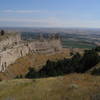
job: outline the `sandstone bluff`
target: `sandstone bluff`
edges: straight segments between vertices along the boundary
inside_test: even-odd
[[[18,58],[23,57],[30,53],[41,53],[45,54],[45,53],[49,54],[53,54],[57,52],[59,52],[62,50],[62,46],[61,43],[60,38],[56,36],[52,36],[52,37],[48,39],[44,39],[43,36],[39,36],[41,37],[37,40],[33,40],[27,41],[22,39],[21,34],[17,33],[4,33],[6,34],[1,34],[0,37],[0,71],[3,72],[4,72],[9,65],[14,63]]]

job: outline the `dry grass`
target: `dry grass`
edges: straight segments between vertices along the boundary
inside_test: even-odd
[[[4,81],[0,82],[0,100],[91,100],[91,98],[90,97],[94,95],[96,93],[100,93],[99,91],[100,89],[100,77],[97,77],[86,74],[71,74],[69,75],[56,77],[54,78],[47,78],[39,79],[33,80],[35,79],[30,80],[26,79],[20,80],[14,80]]]

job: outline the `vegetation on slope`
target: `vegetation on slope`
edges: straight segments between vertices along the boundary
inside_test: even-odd
[[[86,72],[93,75],[100,75],[100,63],[97,64],[97,65],[92,68],[88,71]],[[98,46],[94,49],[97,53],[98,51],[99,56],[100,54],[100,46]]]
[[[89,74],[96,75],[100,75],[100,63],[98,64],[92,68],[88,71],[86,72]]]
[[[100,62],[100,57],[96,51],[92,50],[87,50],[83,53],[85,54],[82,56],[78,53],[76,53],[73,57],[68,59],[66,58],[62,60],[56,61],[56,62],[48,60],[46,64],[47,65],[42,66],[44,67],[38,71],[36,71],[32,68],[30,68],[28,73],[27,73],[25,77],[28,78],[34,78],[47,77],[56,76],[63,75],[71,73],[76,73],[74,72],[79,73],[84,73],[95,66],[97,64]]]

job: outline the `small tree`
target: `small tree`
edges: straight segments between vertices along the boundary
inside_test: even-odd
[[[29,79],[33,78],[37,78],[38,76],[38,72],[37,72],[32,68],[30,66],[29,71],[25,76],[27,78],[31,78]]]
[[[95,51],[100,52],[100,46],[97,46],[95,49]]]
[[[94,75],[100,75],[100,68],[96,69],[96,67],[92,72],[91,74]]]
[[[1,30],[1,35],[4,35],[5,34],[4,30]]]
[[[96,65],[100,60],[100,58],[98,54],[95,50],[89,50],[85,51],[85,52],[81,62],[84,66],[84,71],[88,70],[89,69]]]

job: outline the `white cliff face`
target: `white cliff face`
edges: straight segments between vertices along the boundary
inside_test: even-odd
[[[8,67],[7,66],[13,63],[19,58],[25,56],[27,56],[25,55],[29,53],[29,48],[26,46],[22,44],[17,46],[16,46],[10,49],[7,49],[7,50],[0,53],[0,71],[6,71],[4,70]]]
[[[8,47],[9,47],[16,44],[17,42],[18,44],[21,40],[21,39],[20,35],[16,34],[15,35],[11,35],[3,36],[4,37],[0,36],[3,38],[5,38],[1,40],[0,43],[0,51],[2,51]]]
[[[50,41],[50,43],[51,47],[55,49],[55,51],[61,51],[62,49],[61,41],[58,39],[54,39]]]
[[[62,48],[60,40],[56,39],[50,40],[46,40],[42,41],[38,40],[29,42],[21,40],[21,38],[19,34],[15,34],[15,35],[8,36],[0,41],[0,71],[4,72],[9,65],[14,63],[18,58],[25,56],[31,52],[32,53],[41,53],[45,54],[43,53],[51,54],[56,52],[61,51]]]

